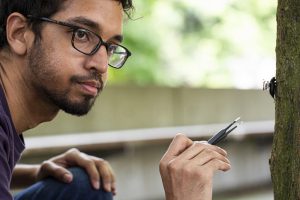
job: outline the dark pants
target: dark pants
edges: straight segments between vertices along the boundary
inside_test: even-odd
[[[98,190],[93,189],[88,176],[84,170],[80,168],[69,168],[73,175],[73,181],[68,184],[60,182],[52,178],[48,178],[38,182],[30,187],[22,191],[14,197],[14,200],[112,200],[113,198],[112,193],[103,191],[102,189]]]

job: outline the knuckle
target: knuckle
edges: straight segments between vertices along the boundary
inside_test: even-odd
[[[206,142],[204,141],[195,141],[194,144],[195,145],[203,147],[207,147],[208,146]]]
[[[89,159],[87,159],[86,158],[85,163],[87,166],[91,166],[95,164],[93,160]]]
[[[216,155],[216,151],[215,153],[213,150],[206,148],[203,150],[203,154],[206,156],[212,157]]]
[[[165,170],[167,168],[167,164],[164,159],[161,159],[159,163],[159,169],[161,172]]]
[[[206,147],[204,146],[205,144],[198,142],[194,142],[193,144],[193,148],[195,148],[199,150],[199,151],[203,149],[204,148]]]
[[[43,161],[40,168],[43,172],[44,171],[50,168],[51,164],[51,162],[47,160],[48,161]]]
[[[109,162],[103,159],[100,161],[103,165],[107,166],[110,166]]]
[[[41,165],[40,170],[45,173],[50,173],[56,175],[58,175],[62,173],[62,171],[61,167],[55,166],[57,165],[52,165],[54,164],[50,161],[44,161]]]
[[[167,170],[172,173],[174,173],[178,171],[179,171],[179,166],[178,162],[175,161],[177,160],[171,160],[171,161],[167,163]]]
[[[166,166],[166,163],[164,159],[162,158],[159,162],[159,166],[163,167]]]
[[[50,161],[49,160],[45,160],[47,161],[43,161],[41,164],[41,168],[42,167],[46,166],[50,164]]]
[[[108,161],[107,160],[103,160],[102,163],[102,164],[108,168],[109,169],[111,169],[111,167]]]
[[[194,168],[192,167],[188,164],[187,163],[183,169],[183,173],[188,176],[192,175],[196,172],[193,171],[196,171],[192,169]]]
[[[72,148],[66,152],[69,154],[77,154],[81,152],[76,148]]]
[[[175,139],[180,139],[180,140],[188,138],[185,136],[187,135],[185,135],[182,133],[177,133],[175,137]]]
[[[95,163],[100,166],[103,165],[107,165],[105,164],[109,163],[104,160],[100,158],[98,158],[94,160]]]
[[[111,172],[111,166],[109,162],[103,159],[98,159],[100,160],[96,160],[95,163],[95,164],[101,168],[109,169]]]

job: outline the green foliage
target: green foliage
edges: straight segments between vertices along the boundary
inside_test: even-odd
[[[215,0],[205,1],[183,0],[167,0],[161,1],[144,0],[134,2],[136,9],[133,19],[126,21],[124,26],[125,44],[133,53],[123,70],[110,70],[110,84],[124,84],[178,86],[180,85],[212,87],[244,87],[237,83],[239,79],[244,80],[244,76],[249,78],[250,83],[255,76],[263,76],[259,72],[262,67],[267,66],[264,70],[276,67],[263,64],[272,64],[275,58],[274,52],[275,44],[275,21],[276,5],[274,1],[268,0],[263,1],[259,0]]]

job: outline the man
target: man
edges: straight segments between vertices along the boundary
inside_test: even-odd
[[[0,26],[0,81],[1,85],[0,94],[0,200],[7,200],[13,199],[9,192],[10,182],[12,186],[32,186],[17,195],[14,199],[112,199],[112,194],[116,193],[114,176],[109,164],[102,159],[87,155],[75,149],[70,150],[63,154],[50,159],[39,165],[15,165],[24,149],[22,132],[34,127],[43,122],[52,120],[60,110],[76,115],[84,115],[90,110],[96,98],[102,90],[106,82],[108,66],[119,68],[123,66],[130,53],[126,48],[120,45],[122,41],[122,27],[123,13],[132,8],[131,0],[16,0],[1,0]],[[192,141],[182,134],[177,134],[160,163],[160,170],[167,200],[175,200],[212,199],[212,176],[216,170],[227,170],[231,167],[224,150],[206,143]]]

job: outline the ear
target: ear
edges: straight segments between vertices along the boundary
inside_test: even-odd
[[[27,19],[22,14],[18,13],[15,12],[10,15],[7,20],[6,30],[8,45],[9,43],[9,49],[15,53],[19,55],[24,55],[31,46],[34,40],[34,35],[27,23]]]

